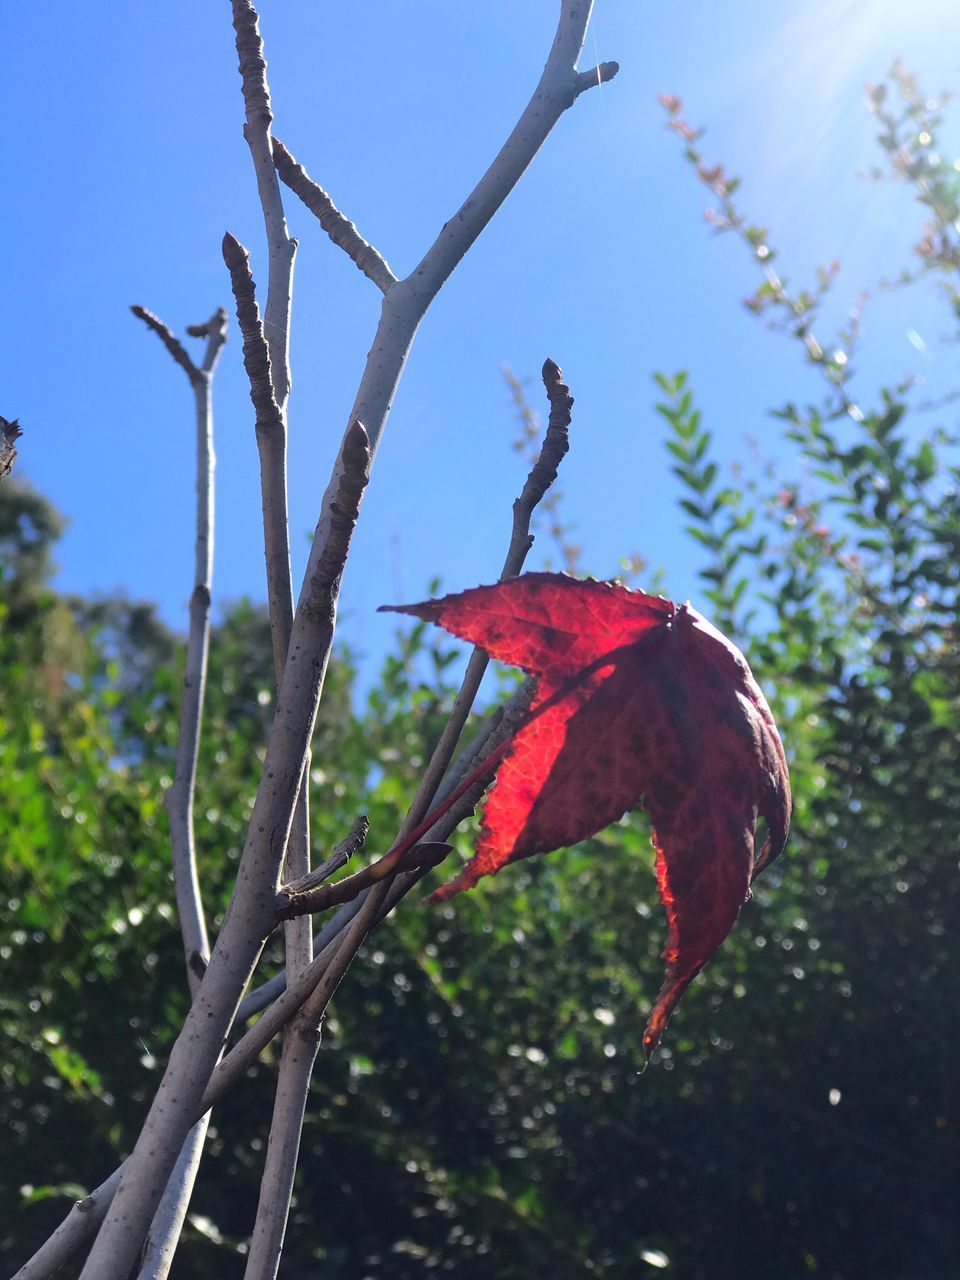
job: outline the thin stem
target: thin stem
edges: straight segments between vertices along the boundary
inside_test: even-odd
[[[188,1132],[152,1222],[138,1273],[138,1280],[165,1280],[170,1270],[180,1238],[202,1156],[211,1114],[207,1112]]]
[[[187,1132],[200,1113],[198,1103],[210,1079],[241,994],[274,921],[273,903],[323,684],[335,622],[339,584],[369,471],[369,451],[365,429],[357,422],[344,440],[340,484],[329,511],[330,536],[323,555],[313,568],[295,622],[276,711],[235,890],[201,984],[191,1006],[113,1202],[81,1275],[84,1280],[124,1280],[134,1263],[165,1184]]]
[[[318,219],[322,228],[329,237],[382,292],[386,293],[397,282],[397,278],[379,251],[362,237],[355,226],[337,207],[324,189],[311,178],[279,139],[273,139],[273,160],[280,178]]]
[[[203,359],[198,367],[164,323],[146,309],[134,306],[133,310],[160,338],[177,363],[186,371],[194,392],[196,427],[196,529],[193,591],[191,596],[187,650],[174,781],[164,800],[169,814],[173,873],[189,988],[194,995],[200,983],[199,973],[210,956],[197,868],[193,812],[208,660],[213,559],[215,457],[213,443],[212,379],[226,336],[226,312],[220,308],[204,324],[188,327],[190,336],[207,339]],[[200,1163],[207,1124],[205,1120],[189,1131],[155,1214],[139,1274],[142,1280],[164,1280],[171,1264]]]
[[[212,585],[215,458],[213,448],[212,379],[218,357],[226,338],[226,313],[220,308],[205,324],[191,327],[192,336],[207,338],[202,364],[198,367],[162,320],[141,306],[130,309],[155,332],[178,365],[185,370],[194,392],[196,416],[196,527],[194,577],[174,782],[164,799],[169,813],[174,881],[189,984],[192,994],[198,985],[196,957],[205,962],[210,954],[197,873],[193,819],[193,809],[209,645],[209,617]]]
[[[511,746],[516,735],[565,698],[602,667],[616,661],[620,648],[602,655],[581,669],[552,694],[529,710],[513,731],[475,765],[463,780],[413,828],[399,839],[387,853],[361,871],[331,886],[325,885],[294,898],[282,897],[282,909],[287,916],[303,912],[318,911],[345,900],[344,894],[354,897],[364,889],[378,885],[401,868],[406,868],[427,834],[473,786],[493,772]],[[418,866],[430,862],[429,856],[416,860]]]
[[[273,119],[257,10],[249,0],[231,0],[238,57],[246,115],[244,134],[252,156],[267,237],[269,258],[269,277],[265,324],[276,402],[284,413],[290,388],[289,344],[293,270],[298,242],[288,234],[280,189],[273,163],[271,129]]]
[[[184,370],[192,384],[198,379],[200,371],[186,350],[167,325],[148,309],[138,305],[132,305],[130,310],[156,333],[176,363]]]
[[[256,169],[270,251],[266,333],[273,333],[271,318],[283,327],[283,342],[266,342],[256,303],[254,283],[245,249],[231,236],[224,237],[224,256],[230,271],[244,341],[243,354],[256,414],[269,609],[276,679],[280,683],[287,658],[294,615],[290,557],[286,467],[286,395],[290,385],[288,343],[291,277],[294,247],[288,239],[278,184],[271,156],[269,93],[256,12],[250,3],[234,0],[234,18],[247,113],[246,134]],[[274,1277],[278,1268],[289,1204],[276,1199],[291,1190],[303,1116],[315,1052],[294,1026],[285,1036],[268,1145],[268,1152],[246,1271],[248,1277]],[[303,878],[310,870],[308,797],[309,751],[304,763],[283,869],[283,879]],[[284,924],[286,972],[291,981],[309,966],[313,955],[312,922],[305,918]],[[277,286],[278,270],[284,277]]]
[[[533,512],[557,476],[559,466],[569,447],[568,431],[574,401],[562,379],[562,373],[558,365],[548,358],[541,371],[551,409],[543,446],[513,507],[513,524],[512,535],[499,580],[504,581],[519,574],[533,542],[530,527]],[[432,802],[441,779],[445,773],[476,697],[490,659],[485,651],[475,646],[450,715],[419,786],[400,833],[404,835],[423,817]]]

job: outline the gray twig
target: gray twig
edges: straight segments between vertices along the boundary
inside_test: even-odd
[[[355,226],[336,206],[325,190],[312,179],[280,140],[273,138],[273,161],[280,178],[318,219],[322,228],[333,242],[345,252],[362,272],[385,294],[397,282],[397,278],[379,251],[362,237]]]
[[[281,411],[285,410],[290,387],[289,342],[293,268],[298,242],[288,235],[280,188],[273,164],[271,131],[272,115],[258,15],[254,5],[247,0],[231,0],[238,58],[246,115],[244,133],[253,161],[268,243],[269,275],[265,325],[274,381],[274,392]]]
[[[278,898],[282,895],[293,897],[307,892],[322,884],[346,864],[355,852],[362,848],[369,830],[369,821],[365,815],[361,815],[354,824],[347,837],[336,846],[330,856],[317,867],[298,879],[285,884],[281,889]]]
[[[249,0],[232,0],[236,43],[246,111],[245,134],[254,164],[269,249],[268,291],[265,315],[266,343],[259,324],[249,267],[240,261],[231,273],[236,292],[242,267],[246,267],[248,329],[244,329],[244,355],[256,410],[269,608],[276,680],[279,687],[287,658],[294,616],[290,558],[286,469],[286,411],[290,385],[289,344],[293,266],[297,245],[289,236],[272,152],[270,96],[257,11]],[[294,1168],[303,1114],[295,1099],[305,1101],[313,1058],[299,1052],[299,1046],[287,1036],[284,1046],[268,1146],[269,1179],[265,1173],[245,1274],[253,1280],[259,1276],[273,1280],[278,1267],[289,1202],[274,1202],[277,1185],[275,1160],[292,1158]],[[309,746],[305,758],[284,863],[284,878],[303,876],[310,870],[308,793]],[[291,977],[306,967],[312,958],[312,922],[307,918],[288,923],[284,928],[286,968]],[[271,412],[267,419],[262,415],[258,397]],[[242,294],[237,291],[238,315]],[[265,386],[257,393],[258,380]]]
[[[211,1075],[243,990],[264,941],[274,926],[274,898],[323,684],[334,629],[339,583],[369,472],[370,454],[365,429],[355,422],[344,439],[337,491],[326,514],[330,534],[323,553],[310,573],[295,620],[276,711],[233,901],[227,912],[203,980],[193,1002],[110,1209],[81,1274],[84,1280],[123,1280],[134,1263],[155,1208],[187,1132],[201,1112],[199,1101]]]
[[[568,434],[573,401],[558,365],[548,358],[543,367],[542,374],[551,410],[543,447],[527,478],[520,496],[514,501],[512,535],[500,576],[500,582],[517,576],[533,543],[530,527],[533,511],[557,476],[558,468],[569,447]],[[489,661],[485,651],[477,646],[471,655],[450,715],[424,774],[401,830],[401,836],[418,824],[426,814],[449,764],[477,694]]]
[[[174,779],[165,799],[169,817],[174,883],[190,991],[195,994],[201,980],[201,969],[210,957],[197,869],[193,812],[209,648],[214,522],[214,467],[212,396],[213,373],[226,336],[226,312],[219,308],[206,322],[187,328],[190,336],[207,339],[203,357],[198,367],[163,322],[140,306],[131,308],[158,335],[175,360],[187,373],[194,393],[196,425],[196,524],[194,584],[190,602],[188,638]],[[168,1274],[200,1162],[207,1125],[206,1118],[189,1131],[152,1222],[139,1273],[140,1280],[163,1280]]]
[[[146,308],[138,305],[131,305],[130,310],[156,333],[175,361],[184,370],[192,384],[196,383],[200,375],[200,371],[186,350],[167,325]]]

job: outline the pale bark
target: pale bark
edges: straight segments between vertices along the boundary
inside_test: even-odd
[[[188,376],[194,393],[196,426],[196,528],[193,590],[190,603],[188,640],[174,781],[165,798],[170,824],[173,874],[189,989],[194,995],[210,954],[197,869],[193,812],[209,648],[213,561],[215,456],[213,442],[212,379],[226,335],[226,313],[220,308],[205,324],[190,327],[190,336],[207,338],[204,355],[199,367],[159,318],[136,306],[132,309],[158,336]],[[188,1133],[154,1216],[139,1273],[140,1280],[165,1280],[177,1245],[199,1167],[209,1119],[205,1116]]]
[[[297,613],[263,769],[234,892],[202,982],[170,1056],[169,1062],[112,1204],[82,1273],[83,1280],[126,1280],[188,1129],[199,1114],[199,1101],[209,1081],[243,991],[274,920],[274,900],[332,643],[340,581],[369,468],[369,450],[364,429],[356,423],[344,440],[338,467],[342,480],[326,511],[328,532],[325,551],[311,567]]]
[[[209,1110],[188,1132],[168,1181],[152,1222],[138,1273],[138,1280],[166,1280],[172,1265],[183,1227],[203,1153],[210,1117]]]

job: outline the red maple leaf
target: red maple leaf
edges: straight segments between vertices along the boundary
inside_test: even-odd
[[[601,581],[578,581],[561,574],[531,573],[497,584],[397,609],[433,622],[538,678],[530,715],[511,742],[485,805],[482,829],[472,861],[432,899],[447,899],[510,862],[584,840],[641,803],[651,818],[659,889],[667,916],[666,976],[643,1037],[647,1056],[656,1048],[670,1015],[689,984],[731,930],[754,876],[783,850],[789,826],[791,801],[786,759],[770,709],[741,652],[692,607]],[[758,816],[765,820],[767,836],[758,855],[755,843]]]

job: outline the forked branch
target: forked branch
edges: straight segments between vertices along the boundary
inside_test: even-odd
[[[226,312],[219,308],[206,322],[188,327],[189,336],[207,340],[202,360],[198,367],[164,323],[142,307],[132,309],[160,338],[177,363],[186,370],[194,392],[196,412],[196,527],[194,585],[190,602],[186,666],[184,676],[174,781],[165,798],[170,824],[173,873],[190,990],[194,994],[210,955],[197,870],[193,814],[209,645],[214,533],[214,465],[212,399],[212,376],[226,336]],[[208,1121],[204,1117],[189,1132],[155,1215],[139,1273],[140,1280],[162,1280],[168,1274],[199,1166]]]
[[[130,310],[156,333],[177,364],[185,370],[194,392],[196,420],[196,506],[194,584],[191,596],[186,664],[184,677],[174,781],[164,800],[169,814],[175,888],[189,984],[193,993],[198,985],[196,957],[205,963],[209,955],[196,863],[193,810],[208,656],[213,556],[214,486],[215,457],[213,447],[212,376],[226,336],[226,312],[219,308],[205,324],[191,326],[190,335],[207,340],[202,361],[197,365],[165,323],[145,308],[133,305]]]

